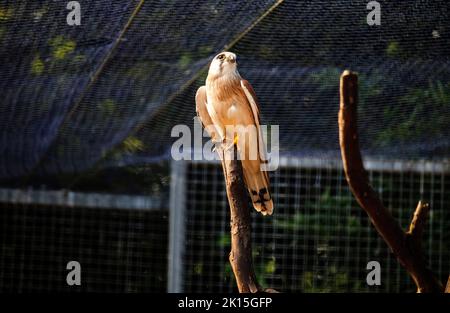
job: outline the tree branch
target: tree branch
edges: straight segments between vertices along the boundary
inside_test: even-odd
[[[257,282],[253,266],[251,236],[251,211],[247,197],[247,191],[245,187],[243,178],[242,165],[240,161],[236,159],[237,153],[237,149],[236,145],[226,147],[225,145],[216,145],[216,149],[221,158],[222,166],[226,184],[227,195],[230,207],[231,246],[231,251],[229,256],[229,260],[237,283],[238,289],[240,293],[249,293],[264,292],[273,293],[278,292],[272,289],[263,289]]]
[[[246,191],[243,180],[242,166],[240,161],[236,160],[237,150],[235,145],[227,148],[217,145],[217,151],[221,157],[222,164],[226,185],[227,195],[230,207],[231,245],[231,251],[229,256],[229,260],[236,279],[237,285],[240,293],[255,293],[262,290],[256,279],[254,271],[252,257],[251,232],[251,219],[250,210],[246,196]]]
[[[412,243],[417,251],[422,251],[421,241],[422,243],[422,235],[429,211],[429,206],[427,203],[423,203],[420,200],[419,202],[413,216],[407,235],[409,235],[411,239]]]
[[[376,229],[395,255],[402,266],[408,271],[415,283],[419,292],[443,292],[443,285],[438,281],[427,267],[420,248],[420,241],[428,210],[428,206],[419,202],[409,230],[406,234],[384,205],[369,183],[368,176],[363,164],[358,141],[357,122],[358,78],[356,74],[346,70],[341,76],[340,89],[339,135],[341,152],[346,179],[352,192],[360,206],[365,210]]]

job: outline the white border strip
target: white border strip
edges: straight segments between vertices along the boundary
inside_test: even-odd
[[[0,188],[0,203],[22,204],[45,205],[53,206],[74,207],[100,208],[109,209],[156,210],[165,210],[162,205],[162,200],[157,197],[130,195],[123,195],[96,193],[86,193],[63,190],[56,191],[50,190],[16,189]]]

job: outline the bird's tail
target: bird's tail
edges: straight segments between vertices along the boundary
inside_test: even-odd
[[[268,174],[266,171],[261,171],[258,165],[258,171],[252,171],[250,167],[243,166],[243,171],[245,182],[247,187],[254,207],[256,211],[260,212],[264,215],[271,215],[273,212],[273,201],[270,192],[270,188]]]

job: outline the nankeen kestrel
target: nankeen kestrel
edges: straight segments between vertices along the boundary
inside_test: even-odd
[[[236,132],[232,139],[234,143],[238,142],[243,144],[237,144],[241,159],[245,183],[253,203],[254,208],[263,215],[272,214],[273,210],[273,203],[270,191],[269,179],[267,171],[263,170],[261,164],[267,163],[264,152],[264,143],[260,126],[260,120],[258,103],[254,90],[249,82],[241,77],[237,69],[236,54],[229,52],[223,52],[214,57],[210,65],[206,81],[206,85],[199,88],[196,95],[196,111],[203,125],[208,131],[214,142],[226,142],[229,127],[234,128]],[[241,129],[254,129],[254,132],[245,132]],[[251,151],[257,151],[253,155]]]

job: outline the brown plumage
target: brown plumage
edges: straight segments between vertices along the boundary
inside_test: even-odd
[[[260,127],[259,107],[255,93],[250,83],[242,78],[237,70],[235,54],[228,52],[222,52],[215,57],[211,63],[206,81],[206,85],[199,88],[196,95],[196,110],[199,117],[214,141],[218,142],[232,139],[227,137],[226,126],[232,126],[236,127],[238,146],[242,164],[245,183],[255,209],[264,215],[273,213],[273,202],[270,192],[268,172],[261,170],[261,164],[267,162],[265,156],[265,148]],[[247,132],[238,126],[254,128],[254,132]]]

